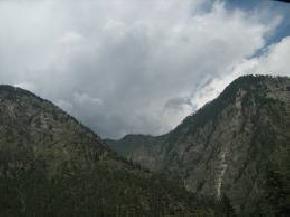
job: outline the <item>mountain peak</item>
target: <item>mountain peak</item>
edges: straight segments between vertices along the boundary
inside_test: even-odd
[[[161,140],[151,140],[151,146],[145,145],[136,139],[134,143],[135,145],[128,154],[133,160],[153,170],[162,171],[174,175],[178,175],[183,182],[186,189],[192,192],[209,196],[219,199],[225,195],[238,214],[245,216],[270,212],[268,208],[277,209],[271,201],[264,199],[275,193],[275,189],[271,183],[271,179],[280,179],[275,171],[281,173],[287,178],[289,174],[286,169],[290,159],[290,139],[290,79],[286,77],[280,77],[248,75],[234,80],[219,96],[188,117],[177,127],[168,134],[163,136]],[[288,184],[281,180],[281,190],[284,194],[290,194]],[[119,141],[119,148],[128,146],[124,141]],[[287,203],[281,198],[277,198],[286,207]]]

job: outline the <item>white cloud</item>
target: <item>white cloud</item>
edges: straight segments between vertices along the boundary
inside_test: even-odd
[[[59,39],[59,42],[61,45],[68,46],[78,43],[83,39],[82,35],[78,34],[80,33],[74,32],[68,32],[66,33],[62,36],[63,37]]]
[[[229,12],[220,0],[214,3],[204,0],[159,0],[138,1],[134,0],[93,1],[87,0],[78,1],[64,0],[43,0],[24,2],[0,2],[0,78],[2,82],[13,84],[29,83],[36,93],[53,101],[76,116],[103,136],[120,136],[126,133],[146,133],[159,134],[167,131],[179,123],[184,116],[189,114],[192,108],[188,101],[176,100],[193,98],[192,106],[199,106],[214,95],[227,81],[220,79],[232,75],[233,69],[245,62],[260,49],[265,46],[265,38],[274,31],[280,16],[273,16],[273,20],[261,21],[258,14],[248,14],[237,10]],[[212,81],[203,94],[198,88],[211,78]],[[203,10],[203,3],[208,3],[208,10]]]
[[[240,76],[247,74],[270,74],[276,76],[290,76],[290,35],[281,41],[274,44],[272,44],[265,48],[265,52],[261,56],[248,59],[243,61],[235,66],[231,72],[227,76],[220,78],[216,78],[212,80],[199,91],[192,99],[195,103],[196,107],[199,108],[204,105],[208,101],[213,99],[219,95],[219,93],[229,85],[229,83]]]
[[[257,62],[256,66],[254,70],[261,73],[270,73],[285,76],[290,76],[290,36],[289,36],[285,38],[280,42],[269,47],[265,54],[256,60]]]

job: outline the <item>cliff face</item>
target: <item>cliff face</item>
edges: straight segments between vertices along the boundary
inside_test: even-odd
[[[119,157],[105,145],[97,135],[60,109],[48,101],[44,100],[25,90],[8,86],[0,86],[0,212],[0,216],[11,217],[22,216],[53,217],[80,216],[84,217],[99,216],[127,216],[131,215],[138,216],[144,215],[151,216],[159,216],[163,213],[172,213],[174,217],[181,212],[188,216],[192,208],[188,199],[190,195],[177,185],[169,183],[165,180],[149,173]]]
[[[290,195],[289,186],[289,174],[290,168],[289,164],[290,130],[290,78],[278,78],[247,76],[238,79],[231,83],[221,94],[218,98],[212,101],[191,116],[186,118],[182,124],[168,134],[161,137],[162,141],[151,141],[150,145],[139,143],[135,136],[134,143],[139,145],[129,153],[133,160],[148,167],[154,171],[160,171],[179,176],[187,190],[209,196],[218,199],[225,197],[229,199],[230,203],[241,216],[259,215],[268,216],[285,216],[288,211]],[[124,140],[120,140],[119,144],[125,146]],[[278,187],[281,193],[276,193]]]

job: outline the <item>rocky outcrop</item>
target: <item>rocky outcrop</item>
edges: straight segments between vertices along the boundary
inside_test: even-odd
[[[136,136],[134,142],[137,148],[131,148],[126,156],[133,156],[133,160],[146,166],[153,171],[158,171],[179,176],[188,191],[209,196],[218,200],[225,196],[240,216],[286,216],[289,205],[290,193],[287,182],[289,175],[289,164],[290,130],[290,78],[275,78],[264,76],[256,76],[250,75],[235,80],[222,92],[218,98],[210,102],[191,116],[184,119],[183,123],[166,135],[156,138],[156,142],[151,138],[150,145],[139,142]],[[272,181],[279,179],[281,194],[275,194],[277,186]],[[115,142],[120,145],[127,146],[125,139]],[[275,204],[274,200],[279,201],[279,205]],[[158,138],[162,138],[161,143]]]

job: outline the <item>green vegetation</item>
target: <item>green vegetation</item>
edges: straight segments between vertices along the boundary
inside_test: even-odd
[[[64,162],[59,166],[55,175],[50,174],[50,161],[42,156],[34,157],[32,150],[24,150],[22,149],[13,151],[2,149],[0,153],[1,164],[0,187],[0,215],[7,217],[29,217],[33,216],[42,217],[63,217],[67,216],[72,217],[90,217],[94,216],[99,217],[156,216],[156,217],[171,216],[223,216],[224,209],[226,206],[221,210],[218,205],[205,199],[198,198],[192,194],[185,191],[178,183],[165,180],[163,176],[151,175],[144,176],[141,171],[134,170],[130,171],[113,168],[108,161],[99,161],[92,165],[84,165],[79,162]]]
[[[164,176],[147,172],[132,162],[128,162],[114,153],[89,129],[81,125],[78,121],[50,103],[35,96],[30,92],[7,86],[0,86],[0,196],[0,216],[7,217],[139,217],[154,217],[177,216],[191,217],[200,216],[223,216],[215,203],[207,198],[202,198],[185,191],[179,180],[169,180]]]

